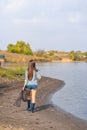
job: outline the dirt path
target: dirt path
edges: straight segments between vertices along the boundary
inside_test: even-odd
[[[51,93],[52,93],[61,88],[64,84],[62,81],[50,78],[44,77],[43,77],[41,81],[39,83],[39,89],[37,95],[37,101],[36,108],[34,113],[32,113],[26,110],[27,106],[27,103],[22,101],[21,106],[22,107],[18,107],[14,105],[15,101],[16,100],[23,85],[23,79],[20,81],[9,81],[7,78],[6,81],[8,80],[8,84],[4,79],[4,83],[3,81],[3,77],[0,81],[0,124],[3,125],[3,130],[5,129],[8,130],[15,130],[20,128],[20,130],[59,130],[87,130],[87,122],[76,118],[70,114],[64,112],[59,109],[55,108],[54,107],[51,103],[49,99],[51,98]],[[1,128],[0,130],[2,130]]]

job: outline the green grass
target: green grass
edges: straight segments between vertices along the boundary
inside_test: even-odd
[[[21,76],[23,76],[25,72],[25,69],[21,67],[22,68],[16,68],[14,69],[15,68],[11,69],[2,68],[0,66],[0,76],[5,77],[7,77],[11,79],[18,79],[19,80]]]

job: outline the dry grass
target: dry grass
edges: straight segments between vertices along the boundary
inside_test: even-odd
[[[10,53],[6,51],[0,50],[0,54],[6,55],[5,56],[6,61],[11,62],[15,62],[16,63],[21,62],[25,62],[29,60],[30,59],[35,58],[32,56],[24,55],[22,54]]]
[[[37,61],[42,61],[40,62],[44,61],[48,61],[52,60],[48,58],[48,59],[44,57],[37,57],[36,55],[30,56],[32,55],[27,55],[14,53],[10,53],[6,51],[0,50],[0,54],[6,55],[5,56],[5,58],[7,62],[21,63],[26,63],[31,59],[33,59]]]

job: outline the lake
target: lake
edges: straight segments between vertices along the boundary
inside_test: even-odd
[[[65,111],[70,113],[82,119],[87,120],[87,63],[81,62],[77,62],[73,63],[43,63],[37,64],[37,65],[40,70],[42,75],[45,76],[62,80],[65,82],[65,86],[53,95],[52,100],[52,102],[61,108]]]

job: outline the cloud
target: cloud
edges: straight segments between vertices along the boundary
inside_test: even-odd
[[[69,14],[69,18],[68,19],[70,23],[77,24],[81,23],[83,20],[83,15],[79,12],[70,12]]]
[[[22,10],[22,8],[25,4],[25,0],[7,0],[7,3],[3,3],[4,7],[3,5],[3,9],[4,13],[11,13],[19,11],[21,8]]]
[[[31,18],[33,19],[15,19],[14,22],[16,24],[36,24],[42,22],[40,20],[36,18]]]
[[[57,43],[61,43],[61,48],[65,44],[67,49],[67,44],[72,42],[73,45],[74,41],[76,43],[75,39],[76,39],[74,36],[77,36],[77,44],[79,40],[80,42],[84,35],[85,42],[87,42],[86,38],[87,30],[87,0],[60,0],[62,1],[58,0],[0,0],[0,24],[2,25],[0,28],[2,35],[0,39],[3,41],[7,39],[6,43],[9,40],[12,39],[12,41],[18,39],[23,38],[28,41],[31,41],[34,47],[35,46],[38,48],[39,45],[39,48],[43,46],[44,48],[47,47],[47,43],[53,44],[51,45],[54,46],[53,42],[54,43],[55,43],[56,48],[57,47]],[[6,36],[6,38],[2,38],[5,34]],[[58,46],[59,48],[60,46],[60,45]],[[49,44],[48,47],[49,49]],[[42,42],[42,46],[41,44]]]

